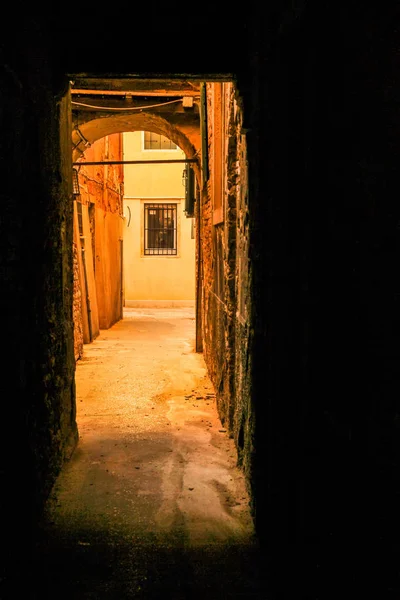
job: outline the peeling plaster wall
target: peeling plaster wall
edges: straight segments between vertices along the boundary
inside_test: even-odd
[[[85,165],[86,162],[117,161],[122,160],[122,134],[118,134],[107,135],[94,142],[91,147],[87,148],[80,160],[83,164],[78,166],[81,189],[81,203],[88,204],[95,201],[96,206],[105,211],[122,214],[122,205],[121,186],[123,183],[123,165],[119,164],[109,165]]]
[[[93,274],[95,285],[89,288],[89,303],[97,306],[98,324],[98,329],[107,329],[122,318],[122,287],[123,283],[122,272],[122,242],[123,220],[122,211],[123,183],[123,165],[85,165],[85,161],[94,162],[122,160],[122,134],[117,133],[102,138],[93,143],[91,147],[86,149],[82,160],[82,164],[77,167],[79,171],[80,195],[79,199],[90,223],[90,239],[86,240],[85,245],[90,244],[90,252],[84,253],[92,256],[92,262],[86,261],[86,271]],[[86,303],[86,294],[82,299]],[[83,318],[87,318],[84,313]]]
[[[83,349],[84,341],[83,335],[82,302],[82,292],[79,275],[79,265],[77,244],[74,241],[73,248],[73,258],[74,280],[73,314],[74,334],[74,349],[75,361],[81,358],[83,354]]]

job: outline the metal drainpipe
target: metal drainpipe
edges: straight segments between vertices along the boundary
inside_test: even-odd
[[[80,236],[81,242],[81,248],[84,276],[86,292],[86,300],[88,316],[89,339],[89,343],[93,341],[92,329],[91,320],[91,310],[90,297],[88,288],[88,284],[87,271],[85,257],[85,246],[84,248],[85,241],[85,236]]]
[[[120,316],[121,320],[123,318],[124,296],[124,282],[123,261],[123,239],[119,239],[120,245],[120,278],[121,283],[120,290]]]
[[[201,132],[201,163],[200,167],[201,173],[201,179],[198,183],[196,194],[195,210],[196,214],[196,244],[198,252],[196,270],[196,335],[195,342],[196,352],[203,352],[203,338],[202,331],[203,309],[203,294],[204,278],[203,259],[202,236],[202,209],[203,193],[209,177],[208,148],[207,106],[206,83],[202,81],[201,86],[201,102],[200,106]]]

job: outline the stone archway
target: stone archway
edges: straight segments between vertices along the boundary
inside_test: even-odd
[[[185,118],[179,124],[173,123],[169,119],[150,112],[126,112],[114,114],[100,110],[96,111],[78,110],[72,109],[72,164],[80,163],[85,151],[98,141],[110,135],[138,131],[148,131],[160,134],[172,140],[185,154],[188,159],[198,159],[200,152],[200,121],[197,115],[180,115]],[[98,331],[97,321],[91,325],[89,319],[95,318],[96,311],[90,313],[83,307],[82,311],[75,310],[73,314],[82,314],[82,342],[92,341],[91,330]],[[191,164],[200,190],[201,174],[200,161],[196,160]],[[200,329],[200,303],[197,298],[196,321]],[[80,259],[81,267],[76,270],[80,273],[86,271],[85,263]],[[196,349],[200,350],[200,330],[197,333]],[[94,272],[90,278],[92,282],[92,288],[96,289],[96,280]],[[81,289],[86,288],[85,279],[81,273]],[[200,245],[197,235],[196,240],[196,255],[198,256]],[[196,260],[196,280],[200,279],[198,270],[199,260]],[[75,244],[79,246],[78,235],[75,231]],[[81,340],[79,344],[83,352],[83,346]],[[198,202],[196,202],[196,212],[198,209]],[[90,296],[86,302],[90,304]],[[96,300],[92,306],[97,306]],[[89,262],[89,271],[92,266]],[[195,288],[198,290],[198,281]],[[121,279],[121,291],[123,285]],[[81,161],[84,166],[85,160]],[[120,275],[123,278],[122,271]]]
[[[180,128],[160,116],[143,112],[139,114],[126,114],[97,116],[82,122],[82,115],[73,119],[72,144],[72,159],[75,163],[83,154],[85,147],[106,136],[117,133],[145,130],[161,134],[169,138],[183,150],[188,158],[196,158],[200,151],[200,134],[199,127],[189,126]],[[200,182],[200,166],[194,161],[193,168],[198,182]]]

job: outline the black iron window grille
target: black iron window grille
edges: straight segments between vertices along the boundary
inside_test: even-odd
[[[177,205],[174,203],[146,203],[144,206],[144,255],[177,255]]]

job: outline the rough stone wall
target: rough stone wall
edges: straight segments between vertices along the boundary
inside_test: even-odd
[[[83,354],[83,337],[82,314],[82,291],[80,286],[79,273],[79,268],[76,243],[73,243],[73,261],[74,283],[73,306],[74,341],[74,350],[75,360],[79,360]]]
[[[221,269],[217,269],[217,260],[222,261],[221,237],[215,230],[213,223],[213,209],[214,203],[212,181],[210,176],[202,190],[200,221],[202,252],[203,298],[203,351],[209,375],[216,390],[218,407],[222,423],[225,424],[226,414],[221,409],[221,389],[224,366],[224,330],[222,322],[224,309],[220,295],[222,290],[218,288],[217,276]],[[213,119],[212,84],[206,83],[207,137],[209,172],[212,173],[213,127]],[[222,349],[218,354],[217,348]]]
[[[226,366],[223,381],[222,401],[223,411],[226,416],[229,430],[237,441],[237,434],[234,428],[234,415],[238,399],[236,387],[235,368],[235,353],[237,298],[236,273],[237,237],[237,159],[238,148],[237,144],[234,95],[235,91],[233,83],[225,83],[222,90],[224,106],[224,135],[223,144],[226,158],[223,178],[225,210],[223,230],[221,227],[223,269],[220,276],[222,280],[221,287],[223,286],[223,297],[225,305],[224,334],[225,362]]]
[[[222,421],[237,444],[240,464],[244,467],[250,485],[252,455],[254,443],[254,414],[251,407],[248,344],[250,326],[248,305],[250,301],[249,275],[248,194],[246,142],[242,129],[242,110],[235,85],[224,83],[223,92],[225,99],[225,162],[224,169],[224,217],[222,223],[213,224],[213,210],[214,202],[212,181],[208,182],[203,198],[202,211],[202,231],[204,272],[204,354],[209,373],[216,389],[218,410]],[[213,158],[214,126],[213,83],[207,85],[208,129],[209,156]],[[210,157],[210,171],[215,167]]]
[[[249,207],[248,162],[246,135],[243,129],[243,111],[237,91],[232,108],[231,127],[233,131],[230,137],[234,159],[231,166],[232,172],[231,193],[235,200],[235,270],[234,275],[236,304],[235,305],[235,359],[234,368],[236,401],[234,408],[233,427],[239,462],[243,467],[250,489],[253,475],[253,462],[255,446],[254,432],[255,422],[255,412],[251,395],[251,358],[249,344],[251,327],[251,303],[249,245]]]
[[[275,16],[275,35],[254,23],[253,34],[254,70],[240,89],[253,86],[254,102],[246,94],[249,170],[250,273],[253,317],[250,338],[252,400],[256,416],[254,471],[252,481],[257,530],[271,553],[282,583],[290,563],[303,578],[293,582],[294,596],[306,582],[305,597],[331,597],[341,594],[339,581],[353,580],[352,596],[369,586],[379,598],[398,593],[398,555],[381,558],[376,549],[389,548],[400,535],[398,501],[400,488],[399,383],[399,284],[398,269],[400,205],[391,192],[397,179],[400,138],[398,115],[399,79],[398,38],[398,9],[389,16],[376,6],[360,12],[352,2],[342,11],[332,3],[321,3],[312,7],[304,2],[302,9]],[[354,562],[354,551],[363,547],[370,551],[360,572]],[[340,566],[331,560],[336,550]]]
[[[3,541],[6,552],[1,565],[15,560],[15,565],[23,563],[27,541],[62,465],[71,454],[77,442],[74,378],[75,363],[72,318],[73,273],[72,266],[72,213],[71,164],[67,159],[71,139],[70,100],[67,90],[49,71],[49,57],[33,22],[25,33],[24,43],[6,46],[7,56],[2,63],[0,93],[0,162],[3,168],[2,199],[0,206],[1,305],[3,318],[3,335],[7,342],[7,351],[3,354],[1,386],[3,431],[1,437],[0,467],[2,484],[1,505]]]

